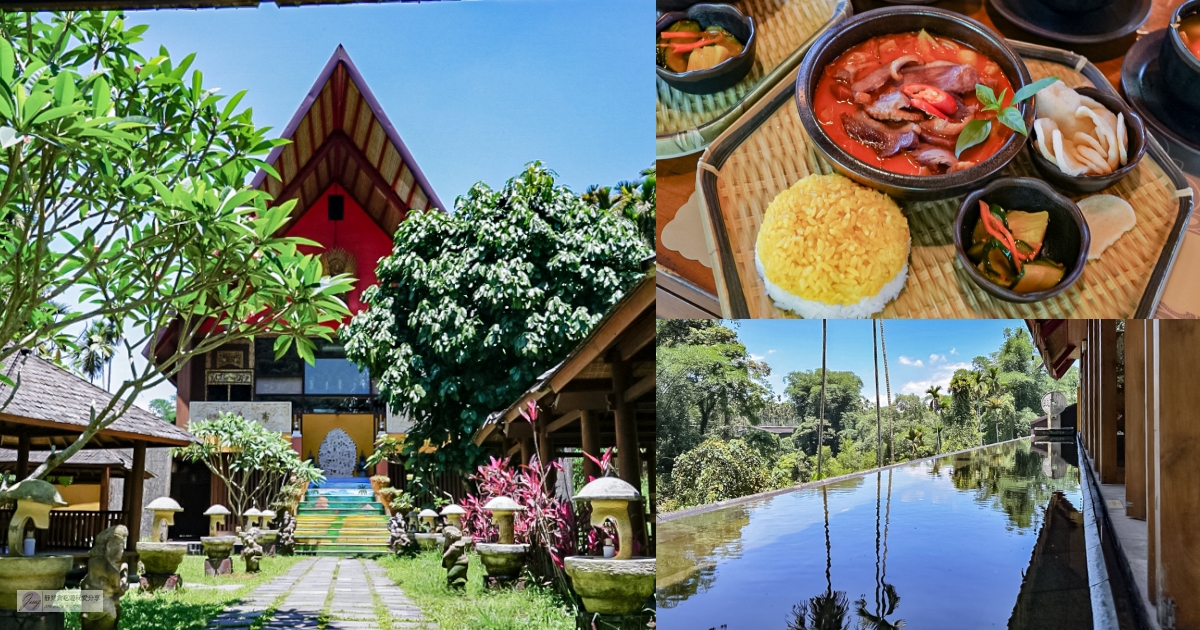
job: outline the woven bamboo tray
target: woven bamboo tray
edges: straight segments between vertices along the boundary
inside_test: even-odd
[[[942,201],[900,203],[908,220],[912,241],[909,276],[904,290],[882,310],[881,317],[920,318],[1149,318],[1155,312],[1193,207],[1192,192],[1184,175],[1151,136],[1147,153],[1136,170],[1104,193],[1119,195],[1131,203],[1137,216],[1136,226],[1108,249],[1101,260],[1089,262],[1082,277],[1071,288],[1050,299],[1030,304],[1009,303],[990,296],[967,276],[957,258],[951,229],[961,197]],[[723,316],[737,318],[795,317],[791,312],[777,308],[767,294],[754,265],[754,246],[763,213],[775,195],[810,173],[833,173],[833,169],[803,133],[793,97],[796,72],[792,72],[708,148],[699,163],[698,175],[705,226]],[[1071,86],[1092,86],[1115,93],[1100,71],[1084,58],[1068,51],[1009,41],[1015,50],[1024,58],[1034,79],[1055,75]],[[1004,176],[1038,176],[1025,150],[1000,175]],[[1070,195],[1077,200],[1088,195]]]
[[[676,90],[657,77],[656,132],[656,157],[663,160],[700,151],[716,138],[784,76],[793,72],[812,43],[832,25],[847,18],[852,10],[848,0],[743,0],[732,4],[755,21],[757,40],[754,65],[748,75],[738,84],[719,93],[704,95],[689,94]]]

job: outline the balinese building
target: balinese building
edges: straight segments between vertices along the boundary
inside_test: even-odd
[[[377,282],[374,272],[378,260],[391,251],[393,233],[410,212],[444,206],[344,49],[339,45],[281,136],[291,142],[275,149],[266,160],[279,174],[279,179],[260,171],[252,186],[269,192],[276,203],[297,200],[286,235],[303,237],[321,244],[320,253],[328,274],[346,272],[359,279],[345,299],[352,313],[362,311],[361,291]],[[280,360],[274,359],[273,338],[258,338],[253,342],[229,344],[192,361],[172,378],[177,388],[177,424],[184,428],[191,421],[230,412],[258,420],[287,437],[303,459],[311,457],[329,478],[372,475],[360,466],[380,432],[403,438],[408,426],[402,413],[390,413],[380,401],[370,375],[347,360],[340,344],[317,340],[315,365],[308,365],[292,350]],[[224,488],[203,465],[177,461],[172,493],[188,513],[200,514],[211,504],[224,502]],[[182,518],[172,535],[187,537],[202,535],[206,526],[203,519]],[[175,340],[168,333],[159,340],[155,352],[167,352]]]
[[[1074,362],[1079,364],[1080,382],[1075,422],[1080,443],[1079,468],[1095,480],[1103,501],[1097,502],[1102,522],[1100,536],[1116,550],[1113,560],[1130,587],[1127,599],[1140,618],[1139,628],[1200,629],[1200,537],[1196,536],[1200,505],[1200,424],[1197,420],[1200,398],[1194,365],[1200,353],[1200,322],[1193,320],[1027,320],[1027,325],[1052,377],[1060,379]]]

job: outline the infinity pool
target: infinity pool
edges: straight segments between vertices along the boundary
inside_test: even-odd
[[[663,630],[865,628],[883,630],[901,627],[923,630],[981,628],[1091,628],[1091,620],[1081,508],[1081,492],[1073,445],[1036,444],[1025,439],[865,474],[852,478],[661,522],[658,531],[657,626]]]

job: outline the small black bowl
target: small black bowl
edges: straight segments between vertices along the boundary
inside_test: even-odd
[[[735,56],[711,68],[679,73],[656,65],[657,74],[670,86],[684,92],[694,94],[709,94],[724,90],[735,85],[749,73],[753,65],[756,36],[754,20],[731,5],[707,4],[696,4],[685,12],[673,12],[662,15],[656,23],[656,35],[674,23],[685,19],[697,21],[704,28],[713,25],[721,26],[744,44],[742,52]]]
[[[1056,191],[1046,182],[1031,178],[999,178],[980,190],[974,191],[965,197],[957,213],[954,226],[955,247],[961,264],[974,282],[990,294],[1010,302],[1029,303],[1044,300],[1060,293],[1076,282],[1083,273],[1090,244],[1090,233],[1081,211],[1074,202]],[[972,233],[979,216],[979,199],[1007,210],[1017,210],[1033,212],[1046,211],[1050,214],[1043,250],[1049,258],[1065,265],[1064,278],[1054,287],[1044,291],[1021,294],[995,284],[984,277],[967,255],[966,247],[972,240]]]
[[[859,160],[837,144],[827,135],[812,109],[813,94],[825,68],[848,49],[874,37],[922,30],[964,43],[997,64],[1016,91],[1032,82],[1026,64],[999,34],[975,20],[943,9],[910,6],[883,8],[865,12],[833,27],[814,44],[803,60],[797,75],[795,97],[801,124],[814,145],[832,164],[835,170],[853,180],[899,199],[910,200],[946,199],[964,194],[992,178],[1022,150],[1027,138],[1013,132],[997,152],[973,167],[953,173],[930,175],[906,175],[891,172]],[[1033,109],[1029,100],[1017,105],[1028,129],[1033,125]]]
[[[1200,60],[1187,49],[1176,26],[1184,18],[1200,13],[1200,0],[1189,0],[1176,8],[1171,17],[1162,45],[1159,66],[1163,85],[1178,105],[1185,107],[1194,112],[1200,112]]]
[[[1035,139],[1031,138],[1028,148],[1035,166],[1043,177],[1057,186],[1079,193],[1098,192],[1111,186],[1131,173],[1145,154],[1146,148],[1145,128],[1140,116],[1136,113],[1117,95],[1092,88],[1081,87],[1074,89],[1077,93],[1095,99],[1112,112],[1123,114],[1127,131],[1128,143],[1127,149],[1128,159],[1127,164],[1106,175],[1071,176],[1064,173],[1053,163],[1042,155],[1034,144]]]

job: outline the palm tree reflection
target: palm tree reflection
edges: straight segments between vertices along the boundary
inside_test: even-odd
[[[871,611],[864,595],[855,602],[855,613],[859,618],[856,627],[860,630],[899,630],[907,625],[903,619],[889,621],[888,617],[894,616],[900,598],[894,586],[886,581],[887,536],[890,524],[890,503],[893,471],[889,470],[886,502],[882,496],[882,471],[877,471],[875,610]],[[852,623],[847,618],[850,612],[849,600],[844,591],[833,591],[831,575],[831,546],[829,530],[829,515],[826,489],[822,487],[825,526],[826,558],[826,591],[794,606],[787,624],[788,630],[852,630]],[[881,507],[883,520],[882,531],[880,525]]]

